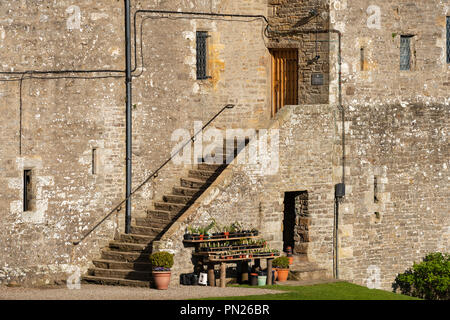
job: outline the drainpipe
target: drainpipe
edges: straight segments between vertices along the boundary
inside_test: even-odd
[[[132,73],[131,62],[131,11],[130,0],[125,0],[125,25],[126,55],[126,199],[125,226],[125,233],[130,233],[131,219],[131,199],[130,199],[132,184],[132,107],[132,78],[131,71]]]
[[[335,253],[335,257],[334,274],[336,279],[339,279],[339,233],[339,206],[343,199],[345,195],[345,175],[346,157],[345,153],[346,149],[345,132],[345,109],[343,105],[342,92],[342,49],[341,45],[342,41],[342,33],[338,30],[330,30],[330,32],[338,34],[338,97],[338,108],[341,112],[342,130],[342,178],[341,182],[335,186],[335,218],[334,216],[335,224],[334,234],[335,238],[335,247],[334,249]]]

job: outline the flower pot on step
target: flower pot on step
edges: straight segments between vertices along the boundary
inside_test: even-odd
[[[169,271],[153,271],[152,274],[154,282],[156,289],[161,290],[167,290],[170,282],[171,272]]]

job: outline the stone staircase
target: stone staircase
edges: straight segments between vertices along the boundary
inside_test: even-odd
[[[82,282],[109,285],[121,285],[143,287],[149,287],[151,279],[151,265],[149,261],[149,256],[152,251],[152,243],[160,238],[168,229],[208,187],[220,174],[225,168],[227,164],[209,164],[202,161],[194,169],[190,170],[187,176],[180,179],[180,184],[173,187],[171,193],[164,195],[161,201],[153,201],[153,209],[147,210],[146,218],[136,218],[132,225],[130,234],[121,234],[106,247],[102,249],[100,258],[93,260],[93,267],[89,269],[87,275],[82,277]],[[232,154],[227,154],[219,149],[215,151],[214,155],[225,160],[228,156],[233,158],[239,151],[235,148]]]

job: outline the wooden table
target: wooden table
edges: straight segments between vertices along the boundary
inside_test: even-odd
[[[214,259],[212,260],[208,259],[205,261],[208,266],[208,278],[210,286],[215,286],[215,282],[214,265],[218,263],[220,264],[220,287],[225,289],[226,283],[226,264],[229,263],[246,262],[255,260],[259,267],[261,259],[266,259],[267,263],[267,283],[272,285],[272,260],[276,257],[274,256],[269,257],[242,258],[230,259]]]
[[[225,288],[226,274],[226,267],[227,263],[231,263],[255,261],[258,266],[260,266],[260,259],[266,259],[267,263],[267,283],[270,284],[272,283],[272,260],[280,255],[275,253],[264,255],[256,256],[252,256],[257,254],[250,250],[255,250],[253,249],[248,249],[248,254],[245,255],[250,257],[237,258],[227,259],[220,259],[217,251],[215,252],[196,252],[193,254],[201,258],[203,264],[206,264],[208,269],[208,281],[210,286],[215,286],[215,279],[214,268],[215,264],[220,264],[220,287]],[[183,242],[197,245],[201,243],[209,242],[232,241],[244,239],[248,239],[257,238],[257,236],[247,236],[243,237],[227,238],[222,238],[198,240],[185,240]],[[242,249],[238,251],[246,251]]]

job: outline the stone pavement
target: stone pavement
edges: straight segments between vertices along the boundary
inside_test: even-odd
[[[284,291],[258,288],[229,287],[223,288],[218,287],[188,286],[172,286],[167,290],[159,290],[147,288],[119,286],[108,286],[102,285],[82,284],[80,289],[69,289],[65,286],[59,286],[36,288],[14,287],[0,286],[0,300],[181,300],[225,296],[240,296],[281,293]],[[296,281],[290,280],[278,284],[282,285],[303,286],[335,282],[340,280],[310,280]]]

